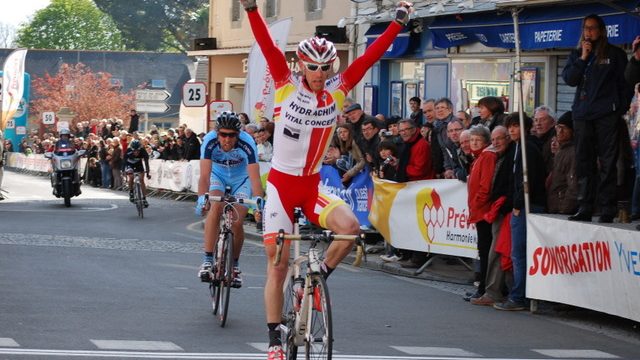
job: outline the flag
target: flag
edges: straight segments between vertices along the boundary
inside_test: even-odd
[[[23,95],[24,85],[24,66],[27,50],[25,49],[19,49],[12,52],[5,61],[3,69],[2,96],[2,113],[0,129],[5,129],[8,120],[12,118],[18,108]]]
[[[275,89],[273,80],[268,70],[266,61],[257,43],[255,43],[250,50],[247,65],[248,72],[245,84],[243,100],[243,110],[254,122],[258,122],[262,116],[272,119],[273,115]],[[279,48],[284,52],[286,47],[288,34],[292,20],[292,18],[287,18],[272,23],[269,27],[269,31]]]

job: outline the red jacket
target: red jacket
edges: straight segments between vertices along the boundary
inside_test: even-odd
[[[413,137],[409,141],[405,143],[405,146],[410,146],[410,150],[407,164],[405,170],[406,176],[408,181],[424,180],[433,179],[435,176],[431,161],[431,148],[429,144],[421,135],[417,130]]]
[[[483,220],[484,214],[490,211],[492,203],[490,199],[492,184],[497,158],[497,154],[492,150],[485,148],[473,162],[471,166],[471,170],[468,179],[468,191],[469,223],[476,223]]]

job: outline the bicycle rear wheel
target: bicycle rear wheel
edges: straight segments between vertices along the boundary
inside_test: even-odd
[[[224,240],[222,243],[223,248],[222,251],[223,264],[221,264],[221,275],[219,288],[220,292],[219,299],[218,319],[221,327],[225,326],[228,316],[230,292],[233,281],[233,234],[230,232],[224,232]]]
[[[332,359],[332,346],[333,342],[332,329],[332,320],[329,294],[325,279],[320,275],[313,275],[312,282],[313,294],[311,300],[312,303],[309,309],[307,324],[307,337],[305,340],[305,349],[306,359],[312,360],[319,359],[328,360]]]
[[[298,347],[294,343],[295,325],[295,321],[299,308],[296,312],[295,305],[297,301],[297,296],[294,291],[293,284],[294,286],[294,276],[291,276],[288,280],[286,287],[284,289],[283,306],[283,310],[281,322],[282,325],[281,330],[281,337],[283,344],[283,348],[285,352],[287,360],[296,360],[297,358]]]

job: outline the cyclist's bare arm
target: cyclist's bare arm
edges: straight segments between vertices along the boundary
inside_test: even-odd
[[[277,46],[270,34],[266,22],[257,8],[246,12],[249,19],[252,30],[258,44],[267,62],[269,70],[276,84],[285,81],[289,78],[290,71],[283,53]]]
[[[261,181],[259,163],[254,163],[252,164],[248,164],[247,168],[248,176],[249,174],[249,179],[251,183],[252,193],[253,196],[264,197],[264,194]]]
[[[208,159],[200,159],[200,174],[198,184],[198,195],[203,195],[209,193],[210,180],[212,165],[212,160]]]

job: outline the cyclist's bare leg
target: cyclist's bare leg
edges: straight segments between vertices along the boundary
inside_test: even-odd
[[[146,198],[146,187],[144,178],[145,174],[143,173],[141,173],[139,177],[140,179],[141,188],[143,196],[144,197]]]
[[[326,224],[328,229],[337,234],[348,235],[354,235],[359,233],[360,229],[358,221],[355,215],[347,204],[342,204],[332,210],[327,216]],[[327,266],[335,269],[340,263],[352,250],[354,243],[350,241],[333,241],[328,248],[326,253],[325,262]]]
[[[133,174],[131,173],[127,175],[128,187],[128,188],[131,193],[133,190]]]
[[[234,259],[239,259],[243,245],[244,241],[244,231],[243,227],[244,221],[248,211],[248,208],[242,205],[235,204],[234,206],[237,212],[238,216],[236,220],[232,225],[232,229],[234,236]]]
[[[276,253],[276,244],[271,244],[269,245],[265,245],[265,250],[267,257],[267,278],[265,286],[264,296],[266,317],[267,323],[280,323],[283,304],[283,286],[288,270],[289,246],[283,246],[281,261],[276,267],[273,263]]]
[[[203,245],[204,252],[213,252],[216,243],[219,235],[219,223],[222,213],[223,208],[223,204],[219,202],[212,201],[210,210],[209,210],[205,221],[204,240],[204,247]],[[217,190],[209,192],[211,196],[221,196],[224,194],[220,191]]]

